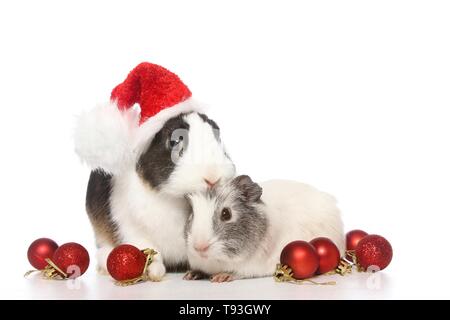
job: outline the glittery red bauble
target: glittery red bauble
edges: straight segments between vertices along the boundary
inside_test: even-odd
[[[56,242],[48,238],[40,238],[31,243],[28,249],[27,254],[28,259],[31,265],[36,269],[41,270],[45,268],[48,263],[44,260],[47,258],[51,258],[58,247]]]
[[[119,246],[112,250],[107,259],[107,269],[111,276],[116,280],[120,281],[133,279],[138,277],[142,275],[147,259],[145,254],[140,250],[134,246],[127,244],[119,245]]]
[[[317,270],[319,266],[319,256],[315,248],[308,242],[299,240],[300,241],[294,241],[285,246],[281,253],[280,258],[280,263],[288,266],[292,269],[293,273],[293,277],[297,279],[303,279],[308,278],[313,276]]]
[[[55,252],[51,260],[56,266],[68,275],[68,277],[72,278],[80,276],[85,273],[88,268],[90,260],[88,252],[83,246],[77,243],[72,242],[61,245]]]
[[[310,241],[310,243],[316,250],[319,256],[319,267],[316,273],[318,274],[322,274],[330,271],[336,269],[340,261],[340,254],[339,250],[332,240],[328,238],[324,237],[319,237]]]
[[[370,235],[363,238],[358,244],[355,250],[355,254],[358,262],[361,267],[365,270],[370,266],[377,266],[381,270],[387,267],[392,260],[393,252],[392,247],[388,241],[384,237],[377,235]]]

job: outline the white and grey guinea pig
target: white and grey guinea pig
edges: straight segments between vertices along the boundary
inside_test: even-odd
[[[310,186],[298,182],[283,180],[272,180],[260,184],[254,183],[247,175],[242,175],[216,186],[206,192],[189,194],[189,198],[192,211],[185,228],[187,251],[190,269],[184,278],[188,280],[210,277],[211,281],[218,282],[230,281],[234,279],[269,276],[273,274],[283,248],[288,243],[295,240],[309,241],[316,237],[328,237],[337,245],[342,254],[344,250],[344,232],[339,210],[333,197]]]
[[[152,248],[159,253],[148,270],[151,279],[160,280],[167,268],[174,269],[187,264],[187,260],[184,236],[184,228],[188,214],[189,206],[184,196],[188,192],[205,191],[219,181],[224,181],[235,176],[234,165],[222,145],[217,124],[205,115],[197,112],[187,112],[168,119],[148,144],[133,166],[116,174],[108,174],[100,170],[92,170],[87,190],[86,206],[89,217],[94,228],[98,250],[97,256],[100,270],[105,272],[107,256],[114,247],[122,243],[128,243],[140,248]]]

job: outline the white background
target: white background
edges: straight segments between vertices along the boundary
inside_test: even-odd
[[[0,6],[0,141],[2,146],[0,183],[1,241],[0,298],[295,298],[450,298],[448,291],[450,188],[449,114],[450,102],[450,5],[447,1],[202,1],[84,1],[41,1],[1,1]],[[77,113],[109,99],[110,89],[124,79],[129,70],[142,61],[158,63],[177,73],[191,89],[195,97],[211,106],[208,114],[220,124],[223,138],[240,172],[248,174],[259,181],[271,178],[287,178],[306,182],[335,195],[343,212],[347,230],[358,228],[385,236],[395,248],[393,262],[380,276],[379,289],[370,288],[361,274],[338,279],[338,286],[318,287],[277,284],[271,279],[245,280],[219,285],[181,281],[179,275],[170,275],[160,284],[149,283],[129,288],[116,288],[109,278],[95,275],[94,261],[78,288],[72,291],[64,282],[50,282],[34,277],[24,280],[23,273],[30,268],[26,258],[27,247],[36,237],[50,237],[61,243],[73,240],[86,246],[93,257],[95,250],[92,231],[84,210],[85,191],[89,170],[81,165],[73,151],[72,131]]]

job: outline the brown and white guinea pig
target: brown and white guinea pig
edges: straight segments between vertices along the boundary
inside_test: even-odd
[[[309,241],[316,237],[328,237],[337,245],[342,254],[344,250],[344,232],[339,210],[333,197],[305,184],[283,180],[274,180],[258,184],[253,182],[249,176],[242,175],[214,187],[206,192],[192,193],[188,196],[192,211],[185,228],[185,234],[190,271],[185,275],[185,279],[190,280],[208,277],[215,282],[222,282],[240,278],[261,277],[272,275],[279,260],[280,254],[284,246],[293,240],[304,240]]]
[[[184,228],[190,210],[184,194],[195,191],[205,191],[217,182],[227,180],[235,176],[235,169],[221,142],[219,135],[219,128],[215,122],[202,113],[194,112],[186,112],[178,115],[167,120],[132,166],[117,173],[109,174],[101,170],[91,171],[86,198],[86,208],[94,228],[98,250],[97,258],[100,270],[105,272],[107,256],[114,247],[121,243],[129,243],[141,249],[152,248],[158,252],[148,270],[149,277],[153,280],[160,280],[166,272],[166,268],[172,269],[187,263]]]

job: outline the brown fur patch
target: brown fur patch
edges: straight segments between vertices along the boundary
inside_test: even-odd
[[[97,244],[98,247],[107,244],[114,246],[119,244],[120,240],[118,237],[117,228],[111,219],[110,206],[111,180],[113,176],[98,170],[91,172],[86,195],[86,210],[94,230]]]

